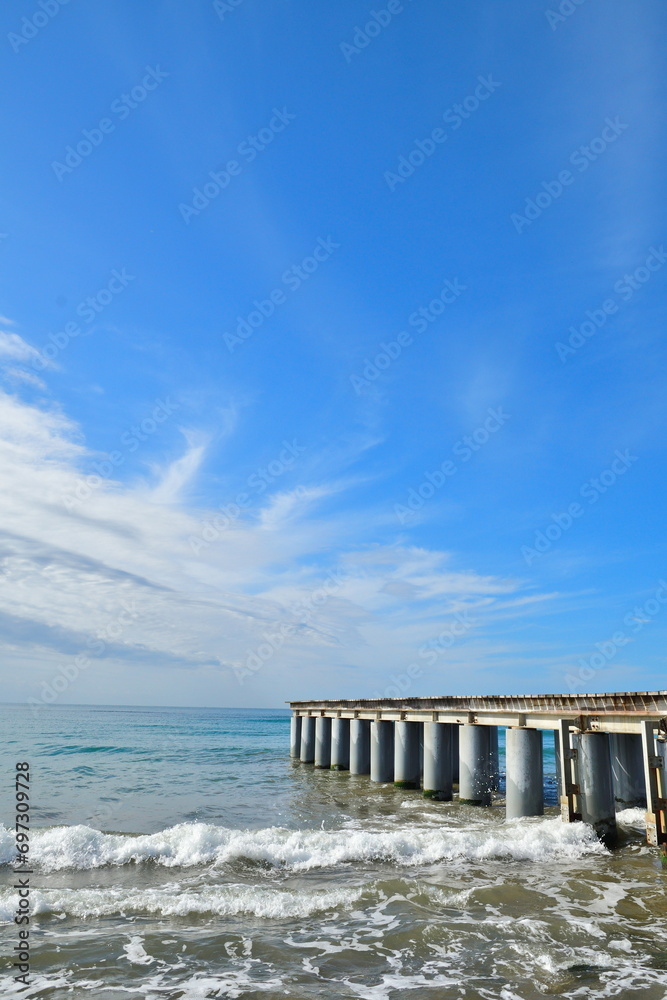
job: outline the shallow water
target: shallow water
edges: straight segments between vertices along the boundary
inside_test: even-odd
[[[0,983],[3,996],[121,998],[297,997],[442,998],[632,997],[663,1000],[667,993],[667,876],[656,853],[643,844],[641,810],[620,813],[624,845],[611,855],[582,824],[563,825],[552,805],[546,818],[505,823],[501,803],[487,810],[431,801],[340,772],[319,772],[288,759],[289,714],[260,711],[52,707],[36,718],[26,707],[2,706],[0,714],[4,734],[2,816],[8,828],[12,816],[10,790],[16,760],[29,759],[33,771],[32,986],[16,990],[8,964]],[[13,831],[0,827],[0,860],[8,877],[0,894],[3,953],[9,955],[16,940],[10,862],[14,854]],[[546,792],[554,803],[553,755],[546,744]]]

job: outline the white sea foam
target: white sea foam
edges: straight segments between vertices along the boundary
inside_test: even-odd
[[[127,944],[123,946],[124,956],[127,961],[135,965],[147,965],[152,963],[156,960],[151,956],[147,954],[143,946],[143,939],[139,936],[133,936]]]
[[[223,976],[200,973],[185,980],[176,980],[171,970],[154,975],[142,982],[137,981],[133,987],[111,984],[106,989],[107,995],[116,993],[120,997],[130,994],[144,997],[148,1000],[157,1000],[161,997],[173,997],[175,988],[181,1000],[209,1000],[213,998],[236,1000],[269,992],[288,995],[283,978],[274,969],[272,977],[259,980],[248,962],[243,968],[226,971]],[[28,988],[15,982],[12,977],[0,975],[0,996],[28,1000],[55,996],[58,989],[63,994],[95,997],[105,988],[100,980],[87,979],[69,972],[55,975],[32,975]],[[138,968],[134,975],[140,975]]]
[[[617,823],[621,825],[636,828],[644,829],[645,825],[645,816],[646,810],[641,808],[628,808],[616,813]]]
[[[128,889],[119,887],[40,890],[34,890],[31,897],[32,911],[35,916],[50,914],[60,917],[95,918],[114,916],[150,915],[183,917],[197,914],[224,916],[249,915],[265,919],[302,918],[340,908],[349,908],[363,896],[363,890],[354,888],[331,890],[296,891],[238,884],[184,888],[176,883],[159,888],[143,889]],[[0,894],[0,921],[12,921],[18,902],[18,897],[9,890]],[[130,961],[135,953],[131,941],[125,950]]]
[[[559,817],[476,827],[407,827],[402,829],[314,830],[293,831],[275,827],[252,830],[239,830],[198,823],[183,823],[155,834],[137,836],[103,833],[85,826],[61,827],[34,831],[31,840],[31,862],[48,871],[67,869],[92,869],[104,866],[151,861],[167,867],[187,867],[206,863],[225,864],[240,859],[259,861],[274,866],[305,870],[357,863],[383,861],[402,866],[417,866],[452,859],[488,860],[497,859],[540,862],[552,859],[574,859],[585,855],[607,853],[590,828],[584,824],[563,824]],[[0,862],[8,863],[14,856],[12,831],[0,827]]]

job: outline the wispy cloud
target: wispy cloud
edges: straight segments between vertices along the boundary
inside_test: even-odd
[[[203,461],[208,443],[208,439],[199,432],[182,431],[187,443],[187,448],[184,454],[170,463],[167,467],[159,472],[159,481],[151,490],[148,498],[150,502],[157,504],[174,504],[182,500],[188,488],[192,483]]]
[[[196,558],[188,541],[209,512],[188,501],[205,457],[209,438],[198,431],[186,431],[186,452],[164,466],[152,468],[153,484],[103,481],[80,507],[65,506],[61,497],[73,494],[89,456],[77,425],[56,408],[44,409],[0,392],[0,475],[11,487],[0,494],[0,611],[4,614],[5,655],[29,659],[33,669],[24,671],[26,695],[43,676],[45,666],[88,647],[129,607],[133,613],[114,641],[107,639],[103,658],[105,682],[115,691],[113,680],[131,665],[140,691],[142,671],[157,665],[175,670],[207,671],[213,699],[244,702],[234,676],[257,648],[287,622],[292,631],[261,674],[251,678],[257,697],[274,704],[293,694],[322,691],[338,675],[346,692],[364,691],[376,676],[409,659],[447,617],[458,609],[475,607],[482,631],[485,616],[515,615],[519,609],[510,604],[527,599],[522,583],[456,569],[452,555],[387,541],[371,543],[358,510],[351,518],[339,502],[336,515],[322,516],[318,505],[336,492],[344,492],[344,482],[316,483],[266,494],[261,508],[250,511]],[[167,700],[188,696],[167,685]]]
[[[20,335],[12,332],[0,331],[0,359],[8,359],[21,362],[30,362],[34,358],[39,356],[39,352],[25,341]],[[8,323],[4,317],[0,317],[0,322]]]

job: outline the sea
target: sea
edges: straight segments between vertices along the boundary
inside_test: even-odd
[[[621,845],[611,853],[584,824],[563,824],[557,811],[553,743],[545,736],[545,817],[506,822],[501,787],[491,809],[425,800],[419,792],[399,790],[342,772],[317,771],[289,758],[289,712],[279,710],[46,706],[39,710],[5,704],[0,707],[1,798],[0,857],[2,864],[0,997],[177,1000],[215,998],[314,998],[535,1000],[546,997],[663,1000],[667,997],[667,873],[656,851],[644,844],[642,810],[620,812]],[[16,763],[30,763],[30,972],[28,984],[15,981],[14,949],[18,944],[14,794]]]

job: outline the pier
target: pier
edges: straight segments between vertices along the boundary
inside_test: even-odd
[[[498,787],[498,728],[506,728],[506,814],[508,819],[543,815],[543,732],[553,733],[562,821],[589,823],[603,840],[612,846],[616,838],[616,812],[629,807],[645,807],[646,839],[667,858],[667,691],[579,695],[457,696],[289,702],[292,711],[290,755],[294,758],[321,769],[347,770],[379,783],[393,782],[399,788],[420,790],[425,797],[445,801],[452,800],[457,786],[459,802],[482,807],[491,806]]]

